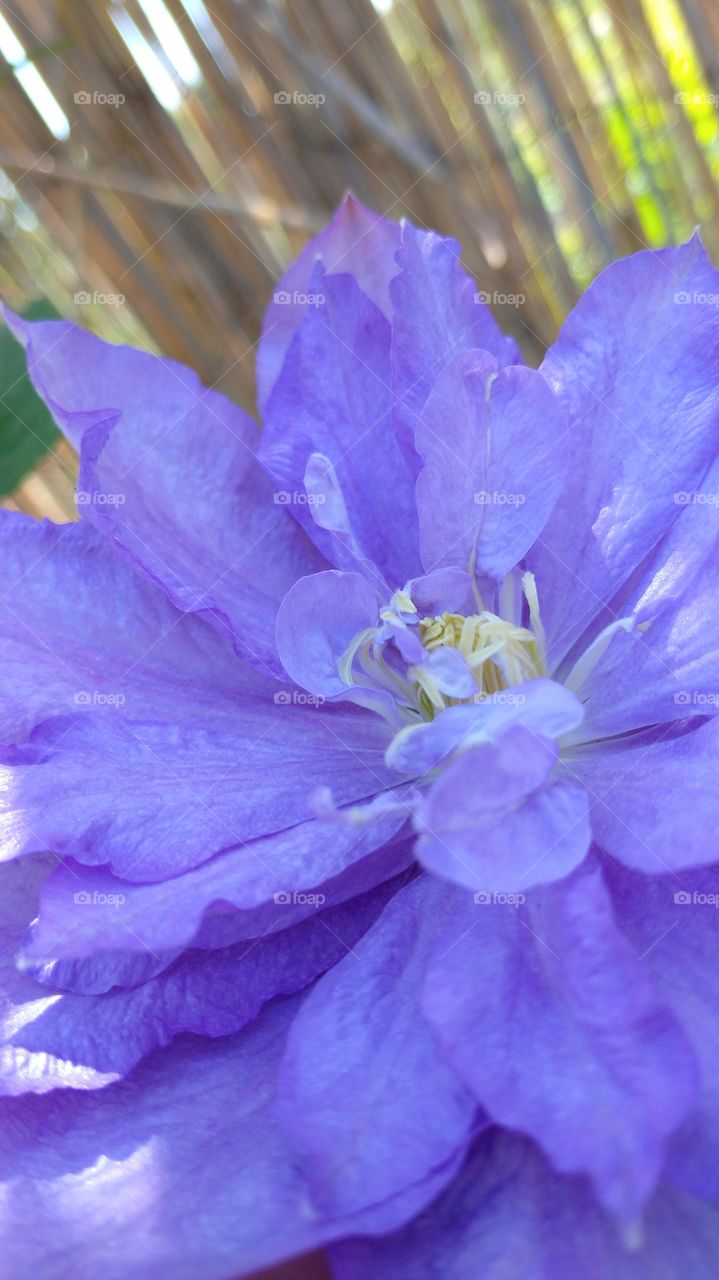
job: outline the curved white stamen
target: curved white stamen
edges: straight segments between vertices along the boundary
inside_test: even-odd
[[[534,633],[536,646],[536,663],[541,674],[546,674],[546,644],[545,633],[541,621],[537,588],[534,574],[528,571],[522,575],[522,589],[529,609],[531,629]]]
[[[439,689],[435,681],[426,669],[418,665],[409,668],[408,674],[410,678],[426,696],[433,707],[440,711],[445,709],[448,704],[444,696]]]
[[[359,632],[354,638],[338,662],[338,672],[343,682],[348,686],[355,683],[352,673],[352,668],[356,655],[362,647],[375,633],[375,628],[368,628]]]
[[[499,640],[492,644],[481,650],[467,655],[467,660],[468,664],[473,671],[495,656],[494,655],[502,651],[504,642]]]
[[[629,634],[635,627],[635,618],[627,617],[618,620],[604,628],[575,663],[564,682],[565,687],[577,696],[603,656],[616,633],[621,630]]]

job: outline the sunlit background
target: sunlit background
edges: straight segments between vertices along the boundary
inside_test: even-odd
[[[107,338],[144,345],[192,364],[206,381],[252,407],[254,352],[261,316],[283,267],[328,216],[348,186],[379,211],[454,235],[502,325],[516,334],[528,359],[536,363],[583,286],[611,259],[642,248],[681,241],[700,223],[710,252],[719,260],[719,5],[713,0],[223,0],[19,0],[0,4],[0,294],[14,307],[70,316]],[[0,502],[59,520],[73,516],[74,459],[27,390],[21,358],[4,330],[0,334]]]

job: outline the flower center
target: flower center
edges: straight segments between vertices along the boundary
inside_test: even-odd
[[[533,631],[504,619],[489,611],[466,616],[453,613],[422,617],[418,622],[418,635],[422,645],[430,654],[444,648],[456,649],[464,657],[477,689],[476,694],[463,698],[454,698],[440,694],[430,672],[419,664],[411,668],[408,673],[418,687],[418,703],[424,715],[434,716],[438,710],[461,701],[477,700],[541,675],[541,661],[536,637]]]
[[[522,606],[516,592],[514,575],[507,575],[497,600],[502,614],[483,609],[481,597],[476,592],[479,611],[468,615],[451,612],[420,615],[412,599],[410,585],[394,593],[389,605],[380,611],[380,625],[366,629],[355,636],[337,665],[345,684],[354,688],[355,700],[377,711],[391,722],[409,724],[432,719],[448,707],[476,701],[545,674],[542,631],[534,577],[527,572],[521,578],[521,595],[529,612],[528,626],[522,625]]]

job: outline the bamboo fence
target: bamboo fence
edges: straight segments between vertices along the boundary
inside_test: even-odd
[[[17,308],[40,296],[105,337],[142,344],[192,364],[205,381],[252,408],[254,352],[261,316],[283,267],[327,217],[348,187],[380,212],[454,235],[503,327],[516,334],[529,360],[537,361],[579,293],[607,261],[646,246],[682,240],[700,223],[710,250],[719,259],[719,4],[714,0],[153,0],[14,0],[0,4],[0,295]],[[56,519],[71,518],[74,456],[67,445],[55,447],[5,503]]]

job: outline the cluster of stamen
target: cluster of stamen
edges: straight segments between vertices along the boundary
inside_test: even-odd
[[[500,583],[495,597],[499,613],[486,610],[478,586],[473,587],[478,612],[467,614],[449,612],[421,615],[412,597],[411,583],[393,594],[388,605],[379,611],[379,625],[358,632],[338,662],[338,671],[345,685],[353,689],[353,700],[377,712],[396,728],[411,727],[432,719],[451,706],[479,702],[531,680],[550,676],[545,651],[545,641],[534,574],[527,571],[519,579],[513,570]],[[562,685],[579,700],[593,672],[620,633],[644,632],[651,624],[650,620],[637,624],[633,615],[615,619],[601,630],[562,677]],[[461,658],[436,660],[443,650],[454,650]],[[573,737],[574,745],[585,740],[580,736]]]
[[[507,575],[498,594],[503,616],[482,608],[482,600],[477,590],[478,612],[466,615],[452,612],[421,616],[407,587],[395,592],[388,606],[380,611],[379,625],[357,633],[338,663],[338,671],[345,684],[354,688],[356,701],[377,711],[391,722],[408,724],[433,718],[448,707],[485,698],[545,674],[543,635],[533,574],[525,573],[521,580],[521,591],[528,610],[528,626],[522,626],[513,575]],[[464,659],[455,670],[433,660],[441,649],[453,649]],[[401,660],[402,649],[411,651],[418,643],[427,660],[414,656],[408,661]],[[447,688],[461,690],[461,697],[447,692]]]
[[[488,611],[466,616],[452,613],[420,618],[418,622],[418,636],[424,648],[431,654],[444,647],[455,648],[463,655],[477,687],[477,692],[473,697],[476,701],[541,674],[541,659],[535,634],[527,628],[508,621]],[[419,705],[423,714],[432,716],[447,706],[471,699],[454,699],[442,694],[426,669],[418,665],[409,669],[408,675],[417,684]]]

